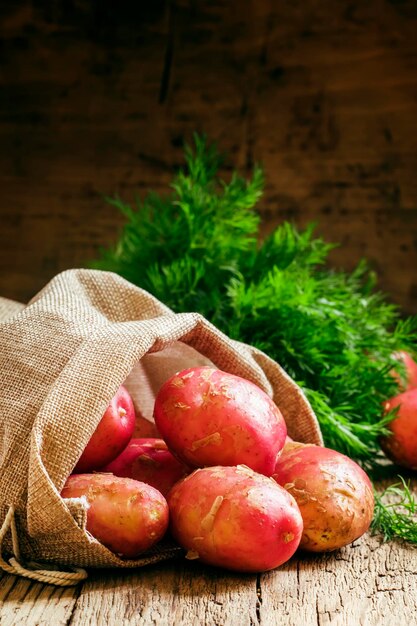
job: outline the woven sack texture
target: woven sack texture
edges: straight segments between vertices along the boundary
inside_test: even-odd
[[[172,374],[186,367],[210,363],[221,369],[252,381],[272,397],[284,415],[290,436],[299,441],[322,444],[318,421],[303,393],[276,362],[257,349],[230,339],[197,313],[175,314],[150,294],[112,273],[89,270],[69,270],[58,275],[25,306],[0,298],[0,523],[14,506],[22,558],[73,566],[108,567],[135,567],[170,557],[178,551],[177,546],[164,542],[135,560],[121,560],[86,532],[86,511],[81,500],[62,500],[60,491],[99,422],[109,402],[121,384],[125,383],[132,394],[137,410],[151,421],[153,400],[161,384]],[[13,551],[10,537],[5,544],[6,553]]]

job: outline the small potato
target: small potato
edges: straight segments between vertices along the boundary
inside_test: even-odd
[[[135,409],[131,398],[127,390],[122,385],[111,401],[97,427],[77,463],[74,469],[74,473],[83,473],[98,470],[104,465],[113,460],[126,446],[132,437],[135,426]]]
[[[158,438],[158,433],[155,424],[143,417],[137,416],[135,424],[135,428],[133,434],[133,438]]]
[[[282,414],[267,394],[254,384],[244,379],[211,367],[195,367],[180,372],[169,379],[162,387],[156,397],[154,413],[157,428],[173,453],[191,467],[198,467],[218,465],[229,466],[244,464],[256,471],[269,476],[273,473],[277,457],[284,445],[286,434],[286,426]]]
[[[386,437],[381,440],[381,446],[389,458],[400,465],[417,471],[417,389],[410,389],[386,402],[384,408],[388,412],[398,407],[398,411],[394,420],[387,425],[392,434]]]
[[[110,472],[117,476],[131,478],[148,484],[159,490],[165,497],[174,484],[189,473],[190,471],[187,467],[170,453],[165,442],[161,439],[153,438],[142,439],[132,439],[123,452],[114,460],[102,469],[103,472]]]
[[[168,505],[161,493],[149,485],[132,479],[97,473],[73,475],[69,477],[61,493],[63,499],[85,497],[88,503],[87,520],[87,530],[105,546],[122,558],[135,558],[160,540],[166,532],[169,519]]]
[[[417,364],[409,353],[404,351],[399,351],[393,355],[397,361],[402,362],[405,370],[405,377],[404,381],[397,371],[392,371],[392,375],[397,381],[401,391],[406,391],[417,388]]]
[[[314,552],[325,552],[335,550],[350,543],[362,535],[369,527],[373,516],[374,500],[372,485],[366,473],[352,460],[336,451],[323,447],[292,442],[286,445],[281,456],[278,460],[273,478],[294,496],[303,518],[304,528],[299,548]]]
[[[143,416],[136,406],[136,415],[135,426],[134,431],[132,437],[136,439],[141,438],[158,438],[159,436],[155,424]]]
[[[243,572],[259,572],[276,568],[290,558],[298,547],[302,531],[302,519],[295,499],[271,479],[256,473],[245,466],[231,467],[216,466],[197,470],[174,486],[168,497],[172,534],[181,546],[188,550],[187,558],[198,558],[205,563]]]

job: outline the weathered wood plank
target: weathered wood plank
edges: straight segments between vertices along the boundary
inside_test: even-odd
[[[397,625],[412,626],[417,620],[417,550],[392,542],[381,545],[377,538],[367,537],[333,555],[307,556],[285,565],[278,571],[262,575],[261,583],[261,625],[270,626],[277,624],[302,624],[306,626],[392,626]]]
[[[76,588],[64,588],[32,582],[28,580],[3,574],[0,580],[0,626],[46,625],[63,626],[69,623],[80,589]]]
[[[11,626],[16,624],[90,626],[109,624],[148,626],[203,624],[210,626],[292,626],[300,624],[308,626],[414,626],[417,622],[417,549],[394,542],[383,544],[377,538],[367,536],[336,553],[325,555],[302,555],[276,570],[259,576],[227,573],[192,562],[175,561],[156,565],[132,572],[92,571],[88,581],[79,589],[59,589],[5,576],[0,581],[0,626]]]
[[[257,624],[256,611],[256,576],[230,574],[202,566],[194,562],[175,562],[151,567],[132,573],[102,575],[85,583],[71,621],[71,626],[88,626],[99,623],[116,623],[143,626],[159,626],[172,624],[222,624],[229,626],[238,624],[245,625]]]

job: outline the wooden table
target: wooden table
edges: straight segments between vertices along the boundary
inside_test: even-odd
[[[91,571],[89,579],[82,585],[75,588],[56,588],[5,575],[0,580],[0,626],[31,625],[97,625],[163,625],[304,626],[414,626],[417,622],[417,550],[395,542],[383,543],[375,537],[366,536],[336,553],[318,556],[306,555],[292,560],[277,570],[259,575],[239,575],[204,566],[194,561],[177,560],[158,564],[134,571]]]

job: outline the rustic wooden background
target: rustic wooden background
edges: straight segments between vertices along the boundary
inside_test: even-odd
[[[268,186],[260,207],[266,232],[285,218],[302,225],[317,219],[317,232],[342,245],[332,256],[334,266],[350,269],[365,255],[379,275],[381,285],[406,312],[417,312],[417,4],[415,0],[319,0],[242,0],[238,3],[225,0],[134,1],[40,0],[2,0],[0,11],[2,27],[0,113],[0,295],[25,301],[59,270],[84,264],[96,255],[99,247],[113,242],[123,220],[101,197],[116,192],[128,199],[149,189],[164,190],[174,170],[181,162],[181,144],[195,130],[204,131],[229,154],[228,164],[249,171],[255,160],[264,162]]]

